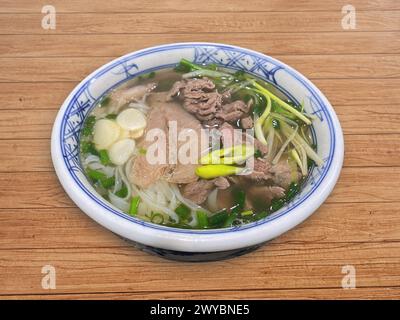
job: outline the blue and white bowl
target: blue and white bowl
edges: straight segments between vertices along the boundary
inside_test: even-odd
[[[325,96],[304,76],[289,66],[273,58],[255,51],[234,46],[214,43],[178,43],[149,48],[131,53],[116,59],[96,70],[82,81],[71,93],[61,107],[54,124],[51,143],[52,159],[56,172],[63,187],[72,200],[89,216],[103,226],[126,239],[133,241],[140,247],[168,258],[195,261],[221,259],[245,253],[293,228],[312,214],[325,200],[331,192],[339,176],[342,166],[344,151],[342,131],[336,114]],[[224,229],[204,230],[189,230],[166,227],[139,220],[122,212],[99,196],[84,175],[79,158],[79,134],[86,116],[105,92],[136,76],[176,65],[183,58],[198,63],[214,63],[232,69],[243,70],[272,83],[294,100],[303,103],[306,111],[317,116],[313,124],[313,132],[318,148],[317,152],[325,162],[322,167],[313,169],[301,192],[290,203],[266,218],[253,223]]]

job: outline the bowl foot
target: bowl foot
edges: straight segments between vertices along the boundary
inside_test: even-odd
[[[164,258],[169,260],[187,262],[206,262],[224,260],[229,259],[243,255],[251,252],[259,248],[262,244],[237,249],[215,252],[184,252],[158,248],[138,243],[128,239],[123,239],[132,244],[141,251]]]

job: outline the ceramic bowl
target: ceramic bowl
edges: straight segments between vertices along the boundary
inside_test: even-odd
[[[51,149],[53,163],[58,177],[66,192],[81,210],[104,227],[132,242],[144,250],[158,254],[167,258],[192,261],[201,261],[227,258],[245,253],[293,228],[312,214],[326,199],[334,187],[342,167],[344,148],[342,132],[337,116],[327,99],[313,83],[297,71],[280,61],[261,53],[240,47],[214,43],[177,43],[148,48],[127,54],[110,62],[93,72],[77,85],[61,106],[55,121],[52,133]],[[198,64],[213,63],[232,69],[243,70],[273,84],[295,101],[303,103],[306,111],[316,116],[312,132],[317,145],[317,152],[324,161],[323,167],[314,168],[309,175],[300,193],[288,204],[268,217],[253,223],[231,228],[208,230],[191,230],[166,227],[139,220],[122,212],[98,195],[86,178],[81,167],[78,151],[80,132],[85,118],[103,94],[127,80],[145,73],[175,66],[183,57]]]

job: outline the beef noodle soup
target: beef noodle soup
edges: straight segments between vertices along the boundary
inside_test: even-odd
[[[99,194],[113,205],[129,215],[146,221],[171,227],[200,229],[229,227],[256,221],[269,215],[283,206],[298,193],[305,179],[314,165],[320,166],[323,162],[317,154],[310,130],[313,116],[305,112],[302,105],[297,105],[271,84],[243,72],[221,68],[215,65],[197,65],[183,59],[176,67],[146,74],[127,81],[102,97],[86,118],[80,137],[80,150],[81,162],[88,179]]]

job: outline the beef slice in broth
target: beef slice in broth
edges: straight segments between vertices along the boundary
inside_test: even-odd
[[[179,102],[173,101],[166,101],[167,92],[151,93],[148,99],[148,104],[151,108],[148,115],[147,124],[145,135],[152,129],[158,128],[165,132],[167,145],[165,149],[167,163],[163,164],[153,164],[149,163],[145,155],[139,155],[135,158],[131,172],[131,181],[134,181],[139,187],[146,188],[150,186],[158,180],[163,179],[172,183],[185,184],[197,181],[198,178],[195,173],[195,170],[198,165],[197,160],[208,146],[208,141],[206,136],[200,137],[205,133],[201,131],[202,127],[199,121],[193,116],[183,109]],[[197,139],[195,145],[190,145],[199,151],[193,155],[195,163],[182,163],[177,153],[182,145],[188,143],[188,137],[179,142],[178,137],[180,132],[195,133]],[[138,144],[138,148],[146,149],[155,142],[143,140]],[[169,136],[173,125],[176,129],[176,139],[170,139]],[[161,148],[164,146],[160,145],[157,147]],[[176,157],[172,156],[176,153]]]
[[[168,163],[163,163],[153,164],[148,162],[145,154],[140,154],[134,159],[129,179],[141,188],[147,188],[157,181],[164,173],[168,166]],[[164,112],[165,105],[161,104],[153,107],[149,112],[147,118],[147,125],[144,136],[151,130],[157,128],[167,133],[167,127]],[[153,141],[147,141],[143,137],[139,143],[138,142],[137,148],[145,150],[155,142]],[[164,142],[160,140],[156,142],[160,151],[162,150]]]

